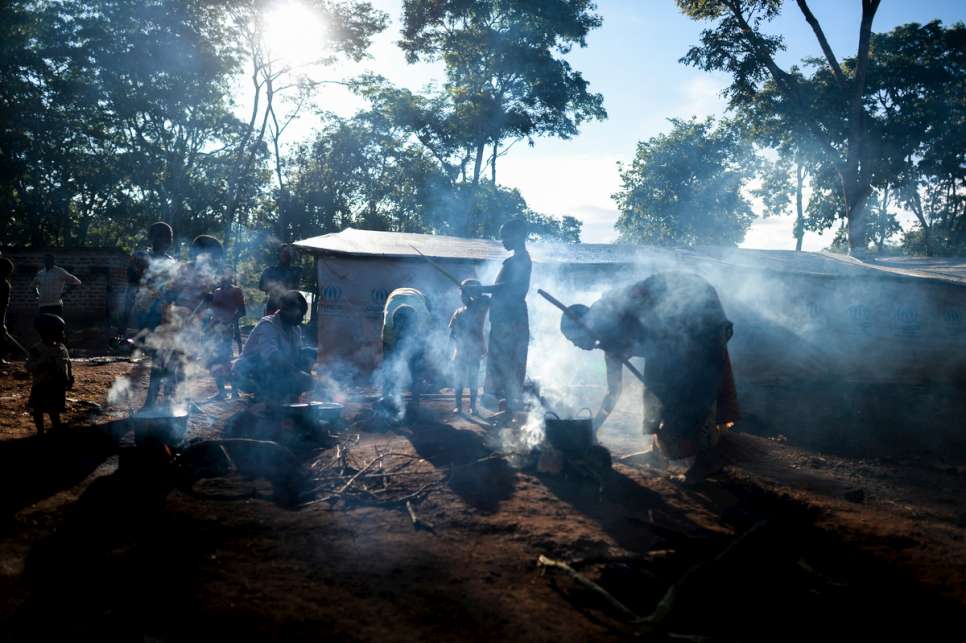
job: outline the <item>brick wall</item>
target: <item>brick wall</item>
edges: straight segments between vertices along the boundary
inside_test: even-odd
[[[14,262],[15,269],[12,281],[12,298],[8,314],[8,324],[15,328],[24,328],[30,326],[37,307],[37,298],[30,285],[37,272],[43,265],[43,256],[49,252],[56,256],[56,264],[78,277],[83,282],[81,286],[73,288],[63,297],[66,319],[73,323],[92,325],[106,323],[109,317],[115,317],[120,307],[126,286],[126,270],[130,256],[118,249],[53,249],[40,250],[3,249],[3,255]]]

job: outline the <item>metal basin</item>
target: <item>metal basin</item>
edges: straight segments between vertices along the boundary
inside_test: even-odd
[[[333,423],[339,420],[344,407],[340,404],[332,402],[311,401],[313,402],[289,404],[287,407],[293,415],[299,419],[315,423]]]
[[[178,447],[183,441],[187,432],[188,424],[188,411],[184,409],[161,408],[143,410],[131,416],[128,420],[134,431],[135,445],[144,446],[145,442],[155,440],[170,447]]]

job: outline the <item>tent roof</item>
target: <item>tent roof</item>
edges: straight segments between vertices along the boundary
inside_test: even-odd
[[[966,285],[966,259],[941,259],[902,257],[878,259],[866,262],[842,255],[823,252],[797,252],[789,250],[760,250],[718,247],[700,247],[690,250],[618,244],[573,244],[539,240],[528,245],[533,261],[539,264],[576,264],[597,265],[673,261],[689,264],[714,264],[771,271],[832,276],[900,277],[925,278]],[[395,258],[418,258],[420,252],[437,260],[499,261],[508,256],[500,241],[423,234],[376,231],[348,228],[343,231],[305,239],[294,243],[294,247],[311,254],[331,256]]]

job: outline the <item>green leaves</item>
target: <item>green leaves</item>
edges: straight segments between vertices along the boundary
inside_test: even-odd
[[[621,167],[621,190],[613,196],[621,212],[616,225],[623,242],[666,246],[735,245],[742,240],[754,217],[750,206],[741,191],[751,174],[747,166],[751,160],[750,147],[743,142],[734,129],[725,124],[715,125],[711,118],[705,121],[672,119],[672,131],[639,143],[635,157],[630,165]]]
[[[573,137],[584,121],[606,118],[602,96],[591,92],[585,79],[560,56],[575,46],[585,46],[587,34],[602,23],[590,0],[405,0],[401,45],[410,60],[439,60],[445,65],[447,80],[445,90],[453,117],[460,125],[452,130],[460,136],[459,145],[478,158],[484,145],[492,144],[498,148],[504,139],[532,139],[537,136]],[[476,162],[472,175],[474,184],[480,181],[481,164]]]

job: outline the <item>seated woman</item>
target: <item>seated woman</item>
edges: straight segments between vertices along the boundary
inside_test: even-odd
[[[274,403],[295,402],[301,394],[311,389],[313,382],[310,372],[312,359],[311,353],[303,349],[300,326],[308,308],[305,298],[297,291],[288,291],[280,297],[281,308],[276,312],[261,319],[246,341],[240,357],[234,364],[232,370],[233,387],[245,392],[255,393],[256,400]]]

